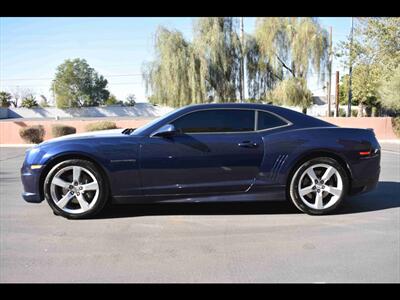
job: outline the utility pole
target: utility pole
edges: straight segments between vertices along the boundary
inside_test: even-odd
[[[336,99],[335,103],[336,109],[336,114],[335,114],[337,118],[339,115],[339,71],[336,71]]]
[[[353,39],[353,16],[351,19],[351,28],[350,47],[350,57],[349,76],[349,83],[348,102],[348,117],[351,117],[351,108],[352,90],[352,62],[353,64],[352,57]]]
[[[56,96],[55,85],[55,81],[53,81],[53,87],[52,91],[54,104],[57,105],[56,100]]]
[[[332,26],[330,26],[330,43],[329,58],[328,71],[329,75],[328,84],[328,99],[327,97],[328,105],[328,117],[332,116],[331,115],[331,92],[332,66]]]
[[[241,26],[240,24],[241,30],[241,71],[241,79],[240,77],[241,82],[240,87],[241,85],[240,94],[240,98],[241,102],[243,102],[245,97],[244,75],[244,58],[245,60],[244,53],[245,48],[244,41],[244,26],[243,17],[241,17]]]
[[[329,107],[330,106],[329,93],[329,81],[327,81],[326,84],[326,99],[328,99],[327,104],[328,102],[328,107]],[[328,108],[328,111],[327,113],[326,113],[329,118],[330,116],[330,109]]]

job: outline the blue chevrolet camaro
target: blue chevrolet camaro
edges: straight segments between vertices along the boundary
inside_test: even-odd
[[[380,146],[371,129],[341,128],[326,122],[282,107],[258,104],[230,104],[192,105],[178,109],[137,129],[111,130],[69,135],[44,142],[27,151],[21,171],[22,182],[24,187],[23,198],[29,202],[40,202],[46,199],[55,214],[70,218],[80,218],[93,216],[103,208],[107,201],[120,203],[189,202],[214,201],[244,201],[289,200],[300,210],[309,214],[325,214],[333,211],[342,203],[345,196],[368,191],[375,187],[380,174]]]

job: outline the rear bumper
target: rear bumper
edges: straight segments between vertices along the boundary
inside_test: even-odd
[[[353,179],[350,190],[349,194],[354,195],[371,191],[375,188],[379,180],[380,172],[380,156],[365,162],[363,168],[363,172],[364,170],[363,176],[359,176],[357,179]]]

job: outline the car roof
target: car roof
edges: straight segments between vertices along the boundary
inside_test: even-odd
[[[198,110],[209,109],[227,109],[232,108],[239,109],[241,108],[246,109],[263,110],[277,114],[293,124],[292,128],[319,127],[336,126],[325,121],[303,114],[291,109],[273,105],[256,103],[207,103],[205,104],[193,104],[183,107],[171,112],[157,122],[146,127],[139,133],[142,134],[149,134],[162,125],[188,113],[194,112]]]
[[[203,104],[192,104],[185,107],[190,108],[197,108],[195,109],[202,108],[247,108],[256,109],[273,107],[273,105],[256,103],[207,103]]]
[[[183,107],[181,111],[183,113],[185,113],[201,109],[225,108],[227,109],[231,108],[240,109],[240,108],[247,109],[252,109],[263,110],[271,112],[277,114],[282,117],[299,127],[312,127],[331,126],[335,126],[332,124],[327,122],[293,110],[275,105],[266,104],[258,103],[208,103],[204,104],[194,104]]]

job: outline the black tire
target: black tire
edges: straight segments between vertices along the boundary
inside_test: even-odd
[[[89,161],[81,159],[70,159],[61,162],[54,166],[52,168],[47,175],[44,184],[44,194],[47,201],[49,205],[52,209],[54,214],[62,216],[69,219],[80,219],[89,218],[94,216],[100,212],[108,201],[108,196],[109,194],[107,184],[101,171],[95,164]],[[99,194],[96,203],[89,210],[82,213],[73,213],[67,212],[57,206],[52,198],[50,190],[50,186],[54,176],[55,176],[58,171],[69,166],[75,166],[82,167],[88,170],[93,174],[97,181],[98,185]]]
[[[294,171],[289,181],[288,188],[288,197],[297,208],[301,211],[311,215],[322,215],[331,213],[339,208],[342,204],[343,200],[347,193],[349,184],[349,179],[346,172],[340,163],[338,163],[335,159],[328,157],[316,157],[318,158],[313,158],[301,164]],[[338,172],[342,180],[343,186],[342,192],[338,199],[332,206],[325,208],[319,209],[315,209],[310,207],[305,204],[301,198],[298,190],[300,178],[309,167],[320,164],[323,164],[331,166],[335,168]],[[318,190],[318,191],[322,193],[322,190]],[[328,193],[323,194],[328,196]],[[329,202],[329,196],[328,199]]]

